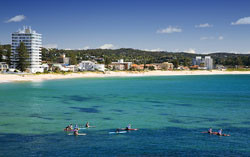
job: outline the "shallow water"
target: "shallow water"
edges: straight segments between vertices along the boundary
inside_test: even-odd
[[[90,78],[46,81],[40,82],[10,83],[0,84],[0,142],[5,146],[0,148],[0,156],[84,156],[88,155],[105,156],[123,156],[127,155],[142,156],[192,156],[196,155],[209,156],[250,156],[250,79],[250,75],[211,75],[207,76],[176,76],[109,78]],[[75,137],[67,135],[62,129],[70,123],[83,125],[88,121],[97,127],[79,131],[88,135]],[[117,135],[110,135],[109,132],[125,126],[131,122],[133,128],[139,128],[139,130]],[[216,131],[222,127],[224,132],[232,135],[229,137],[221,137],[200,133],[210,127]]]

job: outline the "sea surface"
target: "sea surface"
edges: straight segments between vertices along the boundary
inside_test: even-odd
[[[206,76],[172,76],[150,77],[125,77],[103,78],[90,78],[55,80],[36,82],[21,82],[0,84],[0,156],[125,156],[250,156],[250,75],[210,75]],[[78,132],[88,134],[85,136],[73,136],[63,130],[67,125],[72,124],[84,125],[88,121],[96,128],[83,129]],[[134,129],[138,127],[139,131],[132,131],[122,134],[108,134],[118,128],[124,128],[130,123]],[[232,135],[227,138],[200,132],[206,131],[210,126],[215,132],[222,128],[224,133]]]

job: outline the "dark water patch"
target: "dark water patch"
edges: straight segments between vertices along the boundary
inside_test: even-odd
[[[72,104],[69,102],[73,101],[78,102],[85,102],[93,100],[97,100],[98,98],[93,97],[89,97],[78,95],[65,95],[61,96],[53,96],[50,98],[57,99],[63,103],[68,104]]]
[[[152,105],[155,107],[164,107],[164,105]]]
[[[100,111],[95,108],[90,108],[76,107],[70,107],[71,109],[75,109],[81,111],[79,112],[93,113],[99,113]]]
[[[70,121],[73,119],[68,118],[64,120]]]
[[[96,108],[102,107],[98,105],[95,105],[91,107]]]
[[[63,113],[66,115],[72,114],[73,113],[67,112]]]
[[[218,127],[219,128],[223,128],[221,129],[225,128],[229,128],[232,127],[232,124],[230,123],[222,123],[214,125]]]
[[[112,120],[112,119],[108,117],[105,117],[102,119],[107,120]]]
[[[120,113],[125,112],[123,110],[119,109],[112,109],[109,111],[119,112]]]
[[[147,100],[145,101],[151,103],[155,103],[159,104],[164,103],[164,102],[152,100]]]
[[[32,114],[30,115],[29,116],[29,117],[36,118],[38,118],[46,120],[55,120],[53,118],[43,117],[41,115],[37,114]]]
[[[207,130],[207,128],[193,129],[189,129],[173,127],[167,127],[160,129],[147,129],[141,128],[137,131],[133,131],[123,134],[109,134],[110,131],[115,131],[116,128],[96,131],[87,132],[87,136],[69,136],[65,133],[60,132],[53,134],[41,134],[37,135],[17,134],[0,134],[0,143],[4,143],[4,147],[0,147],[0,154],[4,154],[4,156],[69,156],[69,154],[73,154],[73,156],[250,156],[249,147],[249,136],[250,128],[232,128],[229,130],[225,130],[225,133],[230,133],[231,137],[221,137],[214,135],[205,134],[199,133]],[[237,136],[234,132],[240,132],[243,136]],[[96,142],[92,142],[94,138]]]
[[[193,104],[183,103],[172,103],[173,105],[187,107],[191,107],[192,105]]]
[[[176,119],[169,119],[168,121],[172,123],[176,123],[180,124],[181,123],[185,123],[183,121]]]
[[[12,124],[0,124],[0,126],[10,126]]]
[[[180,117],[187,118],[193,120],[197,120],[198,119],[204,121],[202,122],[206,121],[215,122],[220,120],[222,119],[219,119],[211,117],[205,117],[193,116],[189,116],[181,115],[183,116],[178,116]],[[222,118],[225,120],[228,120],[224,118]]]
[[[245,121],[243,122],[240,123],[243,124],[250,125],[250,121]]]
[[[161,113],[159,115],[166,116],[170,115],[166,113]]]
[[[65,97],[71,100],[79,102],[83,102],[91,100],[91,98],[87,97],[85,97],[77,95],[74,95],[70,96]]]

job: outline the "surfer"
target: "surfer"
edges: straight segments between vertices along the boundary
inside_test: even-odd
[[[209,135],[210,134],[214,133],[212,132],[212,128],[210,127],[208,131]]]
[[[76,123],[74,129],[77,130],[78,130],[78,125]]]
[[[74,134],[76,137],[79,133],[78,134],[78,129],[76,129],[74,130]]]
[[[89,128],[90,126],[88,121],[85,125],[86,128]]]
[[[129,125],[124,129],[127,130],[131,129],[131,124],[127,124]]]
[[[69,125],[63,130],[68,131],[73,130],[72,125],[72,124]]]
[[[217,135],[222,136],[222,129],[220,129],[217,134]]]

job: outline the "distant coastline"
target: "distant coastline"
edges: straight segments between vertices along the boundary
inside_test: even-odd
[[[76,73],[58,74],[52,73],[54,74],[0,74],[0,83],[14,82],[33,81],[40,81],[47,80],[60,79],[81,78],[91,78],[112,77],[123,77],[152,76],[166,76],[187,75],[216,75],[237,74],[250,74],[250,71],[221,71],[217,70],[207,71],[198,70],[196,71],[116,71],[109,71],[105,73],[99,72],[88,72]]]

